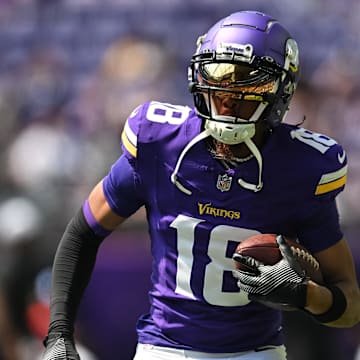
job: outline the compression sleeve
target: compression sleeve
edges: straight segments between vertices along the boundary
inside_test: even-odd
[[[55,333],[72,336],[74,328],[74,323],[78,307],[85,288],[88,283],[95,264],[96,257],[99,246],[103,238],[95,234],[86,222],[82,208],[72,219],[69,223],[60,241],[55,255],[52,273],[51,298],[50,305],[50,322],[48,334]]]

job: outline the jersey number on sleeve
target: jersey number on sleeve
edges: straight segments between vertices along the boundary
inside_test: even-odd
[[[324,135],[310,131],[306,129],[302,128],[297,128],[299,129],[293,130],[291,132],[291,137],[296,139],[314,148],[319,151],[323,154],[328,150],[334,145],[338,142]]]
[[[146,118],[150,121],[161,123],[168,123],[174,125],[180,124],[185,121],[191,112],[191,108],[186,106],[175,105],[153,101],[149,105],[146,116]]]

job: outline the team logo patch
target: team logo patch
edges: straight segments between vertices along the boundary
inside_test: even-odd
[[[218,176],[216,187],[222,192],[229,191],[231,187],[232,181],[232,177],[226,174],[224,174]]]

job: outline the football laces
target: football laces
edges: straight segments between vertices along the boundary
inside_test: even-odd
[[[319,262],[308,252],[303,249],[293,246],[291,246],[291,250],[294,256],[296,256],[303,259],[309,263],[311,264],[311,266],[317,270],[320,268]]]

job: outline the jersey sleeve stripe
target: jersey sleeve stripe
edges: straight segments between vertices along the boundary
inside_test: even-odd
[[[341,178],[347,174],[347,170],[348,166],[346,164],[345,166],[334,172],[323,174],[319,182],[319,185],[335,181]]]
[[[316,189],[315,194],[316,195],[318,195],[326,193],[337,189],[345,185],[346,183],[346,175],[345,175],[339,179],[338,180],[323,184],[319,184]]]
[[[136,148],[137,146],[137,136],[131,128],[129,124],[129,121],[126,121],[124,128],[124,131],[129,142]]]
[[[128,138],[126,133],[125,130],[122,133],[121,137],[123,145],[128,152],[135,158],[137,157],[137,150],[136,146],[133,145]]]
[[[315,193],[317,195],[323,194],[332,191],[341,187],[345,185],[347,176],[347,170],[348,166],[346,164],[345,166],[338,170],[334,172],[329,173],[322,175],[322,176],[317,186]]]

